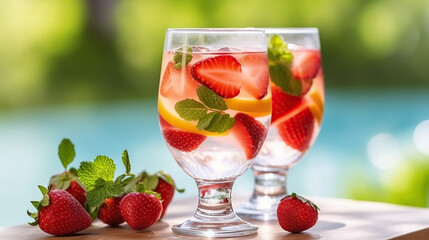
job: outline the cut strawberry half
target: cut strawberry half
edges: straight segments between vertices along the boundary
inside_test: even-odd
[[[263,98],[267,95],[270,80],[267,55],[263,53],[255,53],[246,55],[239,60],[241,64],[243,69],[243,74],[245,79],[243,79],[242,84],[243,89],[249,93],[254,97],[259,100]]]
[[[174,67],[174,63],[170,61],[167,65],[163,75],[160,87],[160,92],[162,96],[170,98],[177,98],[181,96],[188,96],[191,94],[196,95],[196,88],[199,86],[198,82],[193,79],[191,73],[191,66],[186,64],[186,67],[182,69],[178,70]],[[184,73],[181,71],[185,71]]]
[[[294,116],[286,120],[278,125],[278,132],[280,136],[287,145],[293,148],[302,152],[308,149],[310,143],[313,135],[314,123],[314,119],[313,115],[308,107],[306,107],[300,112]]]
[[[301,104],[302,100],[303,101],[302,97],[293,96],[285,93],[281,88],[273,84],[271,84],[272,98],[272,115],[271,122],[273,123],[279,118],[283,116],[287,113],[291,111]]]
[[[212,90],[220,96],[224,98],[232,98],[236,96],[240,93],[241,84],[241,80],[240,76],[242,71],[240,63],[233,57],[229,55],[223,55],[204,59],[196,63],[192,66],[191,73],[194,78],[199,82]]]
[[[294,50],[293,53],[294,58],[291,69],[292,75],[295,79],[304,80],[312,79],[316,77],[316,76],[320,70],[321,66],[321,56],[319,51],[313,50]]]
[[[256,120],[252,117],[246,114],[242,113],[237,113],[235,116],[235,122],[233,127],[231,131],[237,139],[240,144],[244,150],[247,157],[247,159],[251,159],[255,157],[261,148],[267,133],[267,129],[265,128],[263,124]]]
[[[159,115],[159,119],[162,131],[163,136],[165,140],[170,146],[182,151],[186,152],[190,152],[198,148],[204,141],[207,137],[203,135],[188,132],[177,129],[166,121]]]

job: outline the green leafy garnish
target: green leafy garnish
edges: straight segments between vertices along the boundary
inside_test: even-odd
[[[180,101],[175,104],[175,109],[179,116],[188,121],[194,121],[198,120],[197,129],[204,130],[212,132],[222,133],[230,129],[234,124],[235,119],[228,114],[223,112],[228,109],[224,99],[208,88],[204,86],[199,86],[197,89],[197,94],[201,103],[193,99],[187,99]]]
[[[301,81],[294,79],[290,70],[293,60],[293,56],[287,46],[287,43],[284,43],[281,37],[277,35],[273,35],[270,39],[268,43],[268,48],[269,68],[271,81],[276,85],[280,87],[285,93],[296,96],[300,96],[302,92],[302,85]]]
[[[59,146],[58,153],[60,159],[62,164],[67,171],[67,167],[74,159],[75,155],[75,151],[73,143],[68,139],[66,138],[64,139],[63,139]]]
[[[201,103],[193,99],[186,99],[181,101],[180,101],[175,104],[175,109],[179,116],[188,121],[197,120],[201,118],[206,115],[207,111],[207,108]]]
[[[181,47],[183,48],[179,48],[177,52],[176,51],[173,58],[174,64],[175,62],[174,67],[178,70],[179,70],[188,64],[192,59],[192,55],[190,54],[188,54],[188,52],[192,52],[192,48],[190,47]],[[185,64],[182,63],[184,62]]]
[[[122,161],[125,167],[126,173],[126,174],[130,174],[131,168],[131,166],[129,158],[128,151],[126,150],[125,149],[122,155]]]
[[[78,170],[78,175],[81,181],[86,187],[88,190],[92,190],[96,184],[96,180],[100,178],[106,181],[110,181],[113,179],[116,169],[116,167],[112,159],[105,156],[97,156],[94,162],[86,162],[88,161],[81,162],[80,166]]]

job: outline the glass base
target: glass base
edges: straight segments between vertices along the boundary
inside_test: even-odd
[[[237,209],[235,211],[238,215],[243,217],[261,220],[267,221],[272,220],[277,220],[277,207],[280,201],[284,196],[275,197],[271,196],[252,196],[249,201],[242,205]]]
[[[258,226],[248,223],[242,220],[236,216],[232,219],[227,220],[222,218],[217,222],[212,219],[208,222],[204,221],[198,219],[194,217],[187,221],[179,225],[174,225],[172,228],[173,232],[182,235],[194,236],[207,237],[233,237],[244,236],[254,234],[257,232]]]

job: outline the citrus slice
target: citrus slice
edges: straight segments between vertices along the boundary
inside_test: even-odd
[[[322,97],[320,91],[313,91],[313,92],[309,94],[310,100],[312,103],[313,104],[309,104],[310,111],[311,111],[313,115],[316,119],[318,124],[320,125],[322,119],[324,106],[323,98]]]
[[[266,97],[260,100],[255,99],[233,98],[228,99],[224,99],[227,105],[228,109],[237,111],[245,113],[253,117],[264,117],[270,115],[272,110],[272,101],[271,96],[269,93]]]
[[[222,133],[211,132],[203,130],[200,130],[196,128],[198,121],[187,121],[183,119],[178,115],[174,109],[175,108],[169,108],[167,103],[166,103],[168,100],[161,96],[159,96],[158,105],[158,111],[162,118],[170,124],[178,128],[188,132],[195,133],[207,136],[220,136],[227,135],[229,131],[229,130]]]

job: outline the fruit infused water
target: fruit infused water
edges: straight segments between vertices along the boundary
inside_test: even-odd
[[[288,168],[297,162],[300,158],[312,145],[319,133],[322,119],[324,103],[324,92],[323,75],[320,50],[308,48],[283,41],[279,35],[273,35],[268,40],[268,50],[271,79],[272,101],[273,106],[271,124],[267,139],[254,163],[253,167],[257,169],[261,168],[265,170],[272,168]]]
[[[277,206],[281,199],[286,196],[286,180],[289,169],[301,158],[314,142],[320,130],[324,103],[324,88],[318,30],[313,28],[296,29],[292,28],[275,28],[266,30],[270,77],[270,86],[272,93],[272,115],[269,132],[266,140],[252,166],[255,182],[254,192],[249,201],[237,209],[238,214],[255,219],[272,220],[277,219]]]
[[[267,134],[269,126],[272,106],[267,53],[224,47],[215,47],[211,48],[194,46],[190,47],[186,46],[165,52],[163,56],[158,102],[159,118],[162,134],[169,149],[180,166],[193,178],[208,181],[234,179],[245,171],[251,164],[262,146]]]

